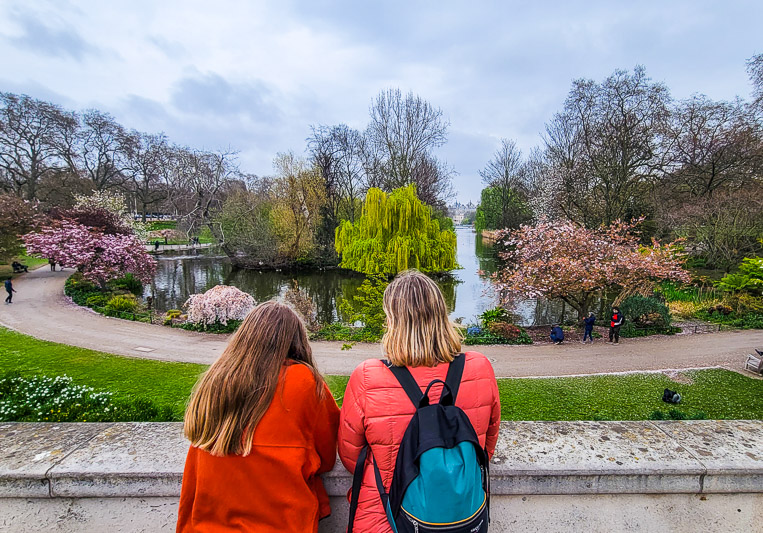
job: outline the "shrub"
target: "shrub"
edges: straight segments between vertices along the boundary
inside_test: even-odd
[[[92,308],[96,307],[100,308],[105,307],[109,299],[108,295],[104,294],[93,294],[92,296],[88,296],[85,303],[86,306]]]
[[[738,294],[732,297],[729,302],[731,307],[735,309],[737,314],[756,313],[763,313],[763,298],[753,296],[750,294],[741,293],[743,294]]]
[[[321,329],[317,319],[317,306],[307,292],[299,287],[297,280],[293,280],[291,288],[285,293],[284,298],[285,303],[292,307],[295,311],[302,319],[307,327],[308,331],[315,332]]]
[[[501,337],[509,341],[516,340],[520,335],[522,331],[518,326],[508,323],[495,321],[490,324],[488,328],[491,333],[496,336]]]
[[[716,314],[726,316],[732,313],[733,309],[729,306],[725,304],[719,303],[711,306],[706,309],[706,312],[710,315]]]
[[[179,325],[182,328],[191,331],[195,331],[213,333],[219,333],[223,334],[235,332],[241,324],[243,320],[228,320],[225,325],[220,322],[216,322],[211,324],[188,322]]]
[[[166,314],[167,318],[174,319],[179,317],[182,315],[182,311],[177,309],[171,309],[166,312]]]
[[[384,330],[386,319],[382,304],[384,291],[389,283],[384,275],[371,275],[366,278],[360,286],[352,300],[343,299],[339,306],[340,311],[349,317],[350,322],[361,322],[367,330],[380,337]]]
[[[191,295],[184,305],[188,310],[188,322],[207,326],[211,326],[217,323],[225,327],[229,321],[242,321],[255,305],[253,297],[233,286],[217,285],[204,293]],[[202,330],[212,330],[205,326]]]
[[[479,316],[481,323],[484,327],[489,327],[492,323],[497,322],[511,323],[511,322],[515,321],[516,317],[503,307],[497,307],[495,308],[486,310]]]
[[[124,277],[111,281],[108,286],[115,290],[122,290],[127,291],[137,296],[143,295],[143,283],[132,274],[128,273]]]
[[[339,323],[335,323],[324,326],[316,332],[312,333],[310,337],[314,340],[348,341],[355,342],[377,342],[382,337],[379,333],[366,327],[358,328]]]
[[[662,302],[656,298],[652,297],[646,297],[636,294],[625,299],[619,307],[622,313],[629,320],[625,324],[632,323],[641,326],[663,327],[670,326],[671,320],[669,308]]]
[[[83,306],[87,305],[87,298],[94,295],[99,295],[103,292],[88,280],[84,279],[81,273],[77,272],[68,278],[65,283],[64,289],[64,293],[72,299],[72,301],[78,305]]]
[[[117,295],[108,300],[106,304],[106,311],[115,312],[135,313],[139,306],[138,302],[134,296],[125,294],[126,295]]]

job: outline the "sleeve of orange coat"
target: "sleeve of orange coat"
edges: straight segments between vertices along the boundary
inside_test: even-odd
[[[491,380],[491,387],[492,401],[490,421],[486,436],[486,449],[488,453],[488,458],[491,459],[494,453],[500,428],[501,414],[500,397],[497,384],[492,366],[490,366]]]
[[[360,365],[352,374],[346,388],[340,415],[338,442],[340,460],[349,472],[354,472],[356,462],[362,448],[366,444],[365,429],[365,417],[363,405],[365,400],[363,383],[364,365]]]
[[[337,432],[339,421],[339,410],[328,386],[324,383],[324,394],[323,398],[318,405],[316,413],[316,418],[313,436],[316,450],[321,460],[321,464],[317,472],[319,474],[330,471],[336,462]]]

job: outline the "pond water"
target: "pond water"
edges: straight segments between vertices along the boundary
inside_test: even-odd
[[[294,281],[316,302],[319,323],[329,323],[340,318],[337,309],[340,298],[352,298],[363,280],[363,276],[350,271],[334,269],[308,272],[254,271],[233,268],[228,258],[211,250],[192,252],[171,252],[157,256],[158,262],[157,272],[151,285],[146,287],[144,296],[152,296],[156,310],[180,309],[191,294],[203,292],[219,284],[232,285],[252,295],[257,303],[286,293]],[[475,322],[478,314],[497,305],[497,296],[488,275],[496,270],[498,260],[494,248],[469,226],[457,226],[457,261],[462,268],[453,272],[453,279],[438,282],[443,291],[452,319],[463,318],[465,323]],[[545,324],[557,319],[561,311],[559,303],[529,300],[518,304],[516,311],[521,325]]]

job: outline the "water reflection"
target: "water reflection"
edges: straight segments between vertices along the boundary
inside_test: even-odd
[[[319,322],[328,323],[341,318],[337,309],[341,298],[353,298],[363,280],[363,276],[346,270],[325,270],[309,272],[263,272],[233,268],[227,257],[218,255],[213,251],[196,253],[174,253],[170,256],[159,255],[157,272],[151,285],[146,288],[145,296],[152,295],[157,310],[180,309],[191,294],[203,292],[219,284],[229,284],[251,294],[258,303],[284,294],[295,279],[316,303]],[[497,268],[499,260],[492,244],[468,226],[457,226],[457,261],[462,268],[453,272],[452,279],[437,281],[442,289],[452,318],[462,318],[466,322],[475,322],[478,314],[497,305],[497,294],[488,276]],[[544,324],[559,320],[562,310],[560,302],[528,300],[520,303],[515,310],[519,316],[521,325]]]

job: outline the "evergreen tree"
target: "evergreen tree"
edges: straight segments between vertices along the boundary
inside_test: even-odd
[[[432,209],[419,200],[415,185],[410,185],[395,190],[388,194],[377,188],[368,189],[361,216],[353,223],[344,219],[336,231],[336,251],[342,255],[341,267],[368,274],[385,274],[392,275],[409,268],[415,268],[423,272],[444,272],[456,268],[456,236],[452,229],[442,229],[439,221],[433,216]]]

